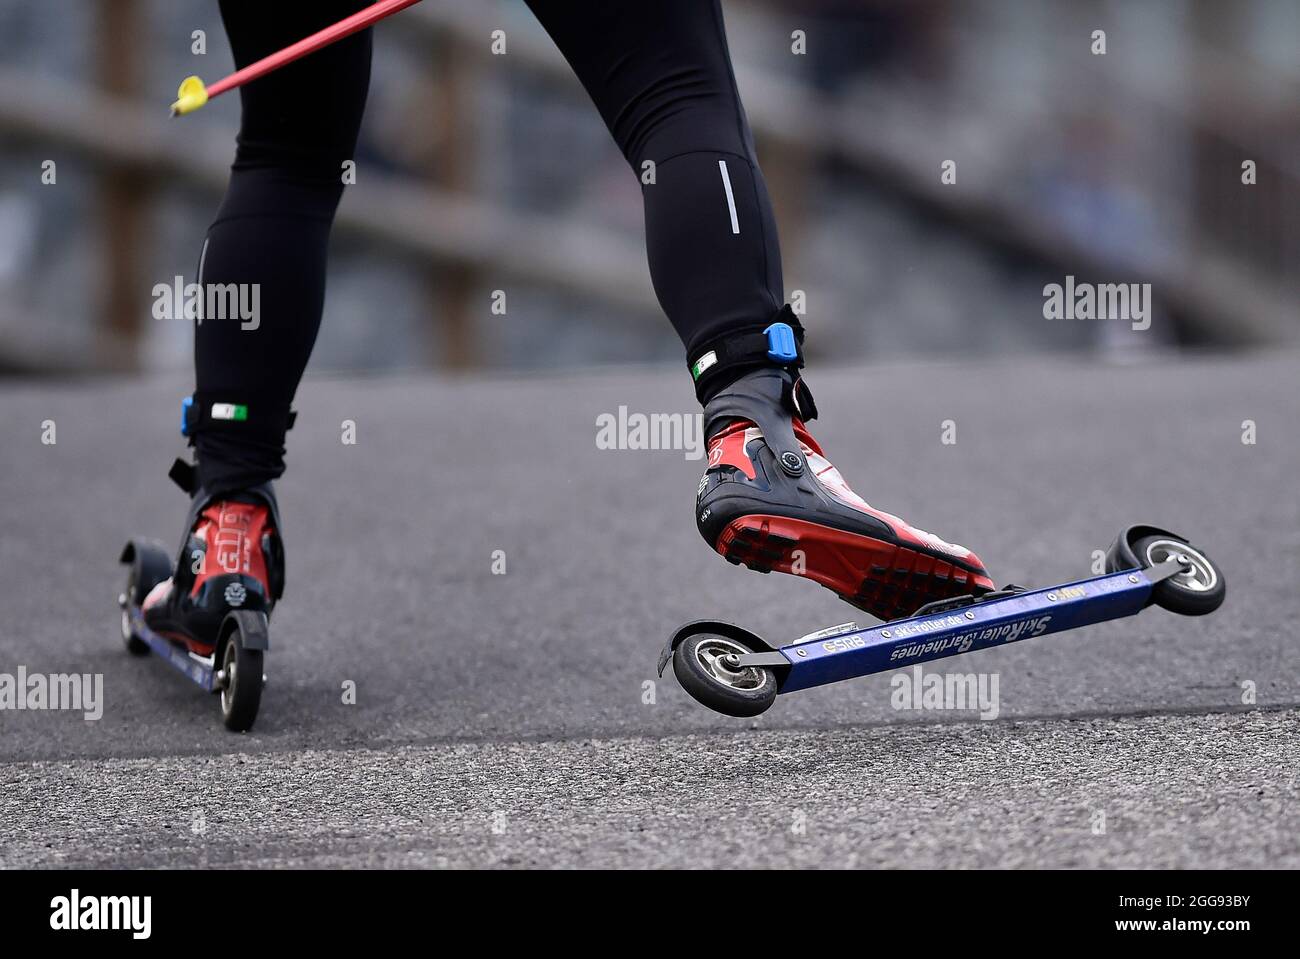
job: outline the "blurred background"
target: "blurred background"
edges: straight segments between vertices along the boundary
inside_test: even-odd
[[[1073,350],[1119,357],[1142,351],[1220,350],[1294,343],[1300,336],[1300,9],[1296,0],[724,0],[737,76],[777,207],[788,296],[803,291],[813,361]],[[355,185],[346,190],[335,235],[325,322],[311,369],[352,373],[421,369],[537,369],[648,362],[682,363],[680,346],[654,300],[645,263],[639,186],[551,42],[519,0],[428,0],[378,27],[374,78]],[[194,276],[202,236],[219,200],[237,126],[238,97],[226,96],[183,122],[166,116],[178,81],[192,73],[214,81],[233,67],[213,0],[0,0],[0,372],[11,375],[180,370],[189,365],[191,335],[187,322],[151,318],[152,286]],[[1125,322],[1045,321],[1042,288],[1069,275],[1081,281],[1153,284],[1155,325],[1142,335]],[[508,55],[491,55],[490,32],[506,30]],[[491,313],[492,290],[508,291],[508,314]],[[955,160],[956,183],[941,183],[941,165]],[[1106,55],[1091,53],[1097,29],[1106,31]],[[41,164],[53,160],[58,182],[44,185]],[[792,53],[792,33],[804,31],[807,54]],[[206,33],[206,54],[191,53],[195,30]],[[1244,162],[1254,162],[1256,184],[1242,184]]]

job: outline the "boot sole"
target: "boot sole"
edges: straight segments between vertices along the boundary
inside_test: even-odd
[[[778,571],[811,579],[839,595],[842,599],[884,621],[909,616],[925,603],[995,589],[991,580],[940,558],[905,546],[807,521],[768,515],[749,515],[731,522],[722,532],[714,548],[730,562],[761,572]]]

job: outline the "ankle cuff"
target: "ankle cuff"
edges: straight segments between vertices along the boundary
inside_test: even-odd
[[[740,377],[753,370],[765,367],[775,367],[793,373],[804,366],[802,347],[805,331],[788,304],[766,322],[733,329],[696,345],[688,355],[688,366],[695,384],[697,398],[703,405]]]

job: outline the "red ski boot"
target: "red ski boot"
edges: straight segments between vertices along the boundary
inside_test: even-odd
[[[172,576],[155,586],[141,603],[145,622],[150,628],[201,655],[212,654],[224,616],[234,609],[261,611],[269,616],[284,588],[284,558],[274,493],[270,483],[242,492],[211,499],[200,492],[194,500],[186,527],[187,531]]]
[[[696,524],[706,541],[728,560],[766,573],[773,570],[803,575],[827,587],[852,604],[884,620],[908,616],[927,602],[965,594],[979,594],[995,588],[980,559],[969,550],[913,527],[894,515],[875,509],[851,490],[803,424],[799,407],[812,405],[805,386],[787,369],[767,367],[748,372],[705,404],[709,465],[697,491]]]

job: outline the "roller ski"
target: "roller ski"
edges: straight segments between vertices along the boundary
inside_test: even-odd
[[[802,331],[792,316],[755,335],[717,345],[692,362],[693,375],[730,364],[742,374],[704,403],[709,462],[697,492],[695,521],[706,542],[729,561],[762,572],[790,572],[819,583],[886,624],[867,628],[852,622],[820,631],[778,648],[739,626],[705,619],[682,626],[670,638],[658,661],[660,675],[670,660],[683,687],[702,704],[732,716],[752,716],[765,711],[780,694],[1135,614],[1153,602],[1175,612],[1196,616],[1214,611],[1224,599],[1224,577],[1204,553],[1176,534],[1150,526],[1128,527],[1109,549],[1106,575],[1036,591],[1014,586],[997,589],[978,555],[873,507],[850,489],[805,426],[817,413],[811,394],[800,377]]]
[[[193,498],[179,552],[172,554],[157,540],[131,539],[119,558],[128,568],[127,586],[119,598],[122,638],[129,653],[142,656],[152,652],[203,689],[219,695],[224,726],[234,731],[246,731],[254,725],[264,684],[264,657],[269,647],[269,619],[284,587],[284,557],[276,499],[271,483],[214,496],[199,488],[194,467],[177,459],[170,476]]]
[[[777,647],[744,628],[724,622],[703,620],[684,625],[670,637],[657,662],[660,676],[671,659],[678,681],[699,703],[729,716],[755,716],[771,706],[777,695],[882,672],[1133,615],[1154,604],[1179,615],[1205,615],[1219,608],[1225,597],[1224,575],[1205,553],[1175,532],[1140,524],[1123,530],[1107,552],[1104,575],[1041,589],[1014,587],[929,602],[907,617],[864,628],[851,622],[807,635]]]

